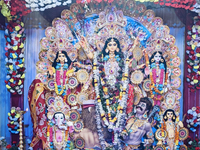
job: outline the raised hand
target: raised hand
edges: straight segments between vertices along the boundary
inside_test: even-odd
[[[85,50],[87,47],[87,41],[85,37],[83,36],[81,36],[81,41],[80,39],[79,43]]]
[[[136,47],[139,43],[139,37],[136,37],[135,41],[134,39],[134,44]]]
[[[48,66],[48,70],[50,75],[53,75],[53,67],[52,66]]]

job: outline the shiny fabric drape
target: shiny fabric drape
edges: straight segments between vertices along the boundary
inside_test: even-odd
[[[6,78],[6,70],[7,70],[5,66],[6,62],[5,61],[6,56],[5,55],[5,46],[6,42],[4,36],[4,31],[2,30],[0,30],[0,137],[3,136],[6,138],[7,142],[10,142],[10,131],[9,133],[7,125],[8,123],[8,112],[10,112],[10,93],[8,92],[4,82]]]

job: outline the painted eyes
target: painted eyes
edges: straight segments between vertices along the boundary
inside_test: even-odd
[[[57,57],[61,58],[62,57],[66,57],[64,55],[60,55]]]
[[[108,46],[116,46],[118,44],[114,43],[116,44],[108,44]]]

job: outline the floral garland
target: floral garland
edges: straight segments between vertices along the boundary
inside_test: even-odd
[[[198,139],[197,135],[193,141],[192,139],[189,135],[187,141],[187,146],[188,150],[200,150],[200,139]]]
[[[7,87],[8,91],[15,95],[16,94],[17,94],[21,95],[23,90],[23,84],[25,76],[24,70],[25,72],[24,61],[24,42],[26,38],[25,39],[24,28],[24,23],[19,20],[17,21],[10,21],[8,25],[7,24],[7,28],[5,31],[6,45],[6,49],[5,47],[6,52],[5,54],[7,58],[5,60],[6,62],[7,74],[5,82]]]
[[[163,63],[159,64],[160,73],[159,77],[157,77],[156,70],[156,63],[152,63],[150,67],[152,68],[152,71],[150,73],[150,81],[151,79],[150,90],[151,98],[155,100],[160,100],[164,97],[162,95],[164,91],[163,92],[164,88],[163,90],[164,85],[167,85],[168,74],[167,72],[165,76],[164,74],[165,72],[165,68]],[[148,57],[145,53],[146,64],[148,67],[149,62]],[[159,85],[156,84],[156,79],[159,78]],[[161,94],[156,97],[155,95],[157,94],[155,93]],[[163,86],[163,82],[164,80],[164,84]]]
[[[12,106],[11,111],[12,112],[8,113],[8,117],[9,123],[7,124],[9,131],[13,134],[18,134],[19,132],[19,124],[20,112],[19,114],[20,108],[19,107],[17,108],[13,107]]]
[[[193,92],[197,89],[198,91],[200,88],[200,52],[200,46],[199,42],[200,42],[199,36],[200,30],[200,21],[199,17],[195,17],[195,22],[193,26],[192,27],[188,26],[187,29],[188,30],[186,38],[187,40],[186,54],[188,58],[187,61],[187,69],[188,75],[186,76],[186,80],[189,84],[188,87],[190,88],[191,92]]]
[[[9,22],[6,28],[5,33],[6,45],[6,49],[5,47],[6,52],[5,54],[7,58],[6,59],[7,74],[5,82],[7,87],[8,91],[15,95],[16,94],[17,94],[21,95],[23,90],[23,84],[25,76],[24,57],[24,43],[25,39],[24,28],[24,24],[21,20],[22,16],[24,16],[31,12],[32,11],[25,6],[25,1],[21,0],[1,0],[0,5],[2,8],[1,13],[6,17]]]
[[[192,107],[192,109],[189,109],[187,112],[187,117],[186,115],[187,120],[186,118],[187,126],[190,130],[190,131],[195,132],[197,131],[197,129],[200,125],[200,107],[198,106],[196,107]]]
[[[90,0],[76,0],[76,3],[89,3],[92,1]],[[145,2],[157,2],[160,0],[136,0],[134,1]],[[104,1],[108,1],[108,3],[111,3],[115,0],[104,0]],[[103,0],[95,0],[96,2],[101,3],[102,1]]]
[[[32,11],[43,11],[47,9],[53,8],[58,6],[62,6],[62,5],[64,6],[72,3],[72,1],[70,0],[44,0],[46,1],[42,0],[36,0],[32,1],[28,0],[24,0],[26,1],[26,5],[29,9],[30,7]]]
[[[193,10],[192,8],[191,11],[198,13],[200,12],[200,1],[196,0],[196,2],[193,6]]]
[[[127,94],[128,80],[128,67],[129,59],[127,58],[126,60],[124,72],[124,76],[122,77],[117,76],[117,80],[121,80],[123,81],[122,85],[115,83],[115,87],[119,87],[118,88],[119,91],[115,93],[117,96],[112,95],[108,96],[108,93],[110,89],[109,84],[106,83],[103,63],[107,58],[105,57],[103,61],[101,52],[98,56],[96,51],[95,52],[93,63],[93,68],[94,78],[95,88],[97,103],[97,114],[100,114],[101,118],[98,119],[102,119],[110,131],[114,131],[114,145],[116,145],[120,146],[120,143],[118,138],[119,134],[122,130],[122,126],[124,117],[124,113],[126,109]],[[110,111],[111,109],[109,105],[110,105],[110,101],[114,101],[115,99],[115,104],[112,106],[115,113],[112,116]],[[123,65],[123,59],[121,59],[121,62],[119,59],[119,63],[121,74],[123,73],[122,68],[124,68]],[[101,145],[102,145],[103,148],[104,141],[103,141]],[[104,103],[104,102],[106,101],[106,107]],[[107,114],[105,111],[107,108]],[[99,61],[97,59],[98,57]],[[100,140],[102,139],[101,137]]]
[[[193,5],[196,3],[196,0],[159,0],[159,2],[155,2],[155,4],[158,4],[162,6],[163,5],[176,8],[183,8],[187,10],[189,9],[190,10],[194,9]]]

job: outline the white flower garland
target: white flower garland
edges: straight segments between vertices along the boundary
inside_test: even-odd
[[[117,120],[116,124],[109,122],[108,121],[104,116],[103,119],[103,120],[105,124],[110,130],[114,130],[114,145],[116,145],[120,146],[120,142],[118,138],[119,136],[119,132],[123,131],[122,130],[122,125],[123,125],[126,108],[126,105],[128,94],[127,95],[128,89],[127,91],[128,83],[128,73],[129,69],[128,64],[129,60],[127,56],[125,64],[125,68],[123,80],[122,87],[123,90],[122,99],[119,103],[119,105],[118,107],[122,108],[120,109],[122,110],[118,109],[117,111],[116,118],[117,118],[116,122]],[[100,112],[96,112],[102,116],[106,115],[105,114],[105,112],[103,109],[99,93],[99,85],[98,87],[99,81],[99,71],[97,57],[98,52],[94,52],[93,67],[94,78],[95,88],[96,97],[97,101],[97,105],[98,109],[96,109]],[[108,113],[110,113],[110,109],[107,105]]]

